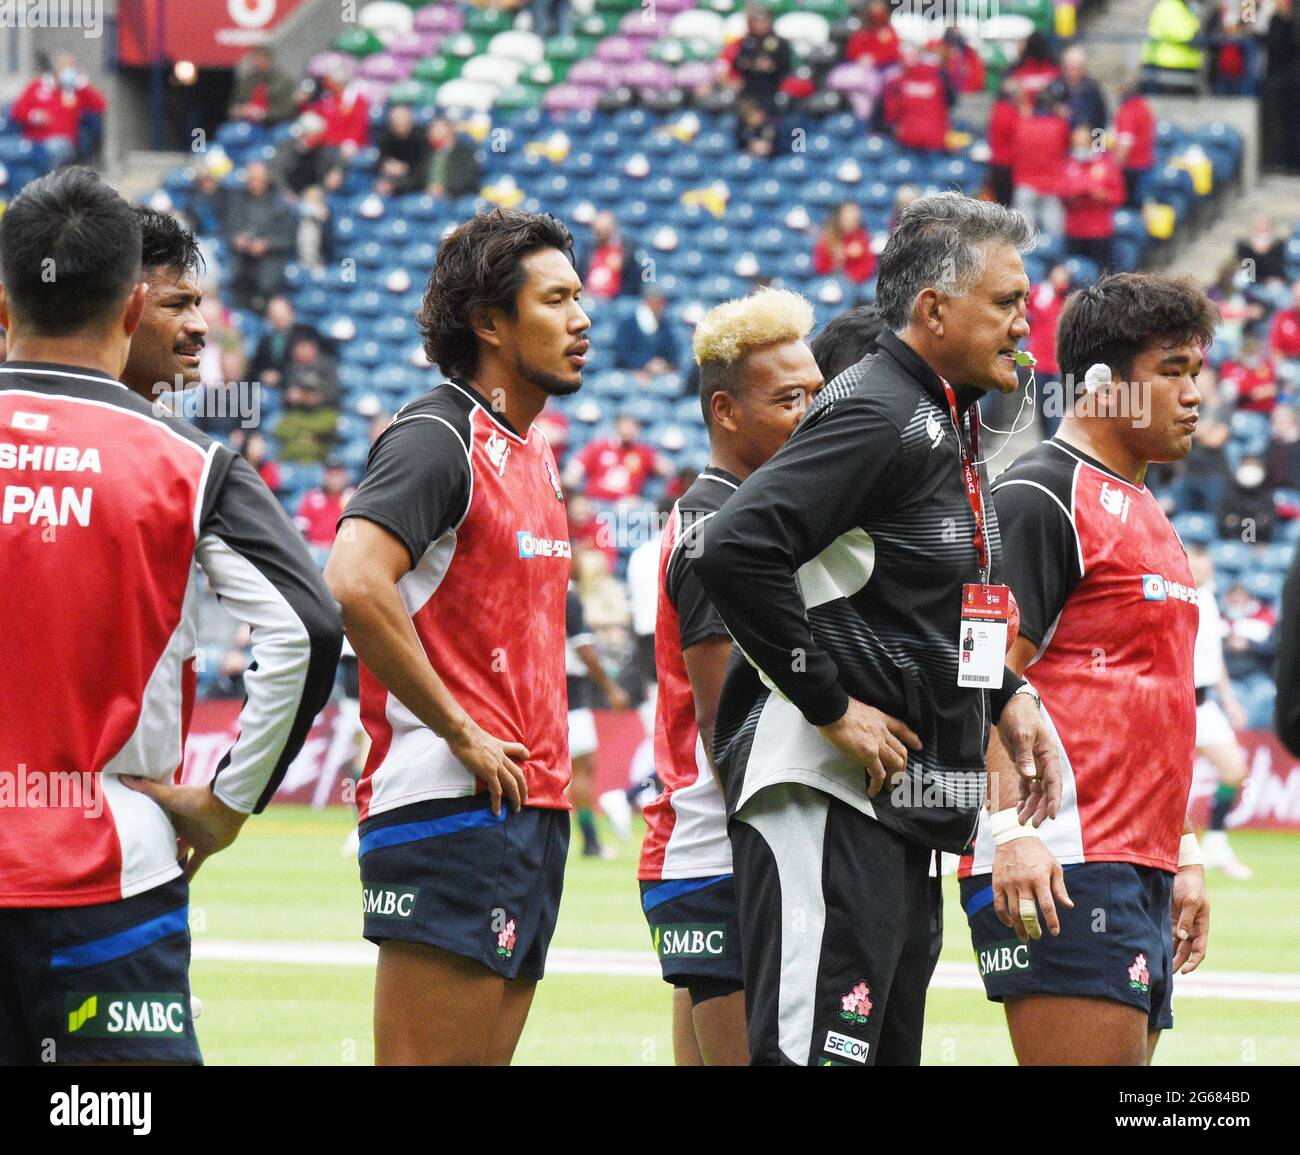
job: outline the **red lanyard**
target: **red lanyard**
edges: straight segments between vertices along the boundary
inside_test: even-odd
[[[972,541],[977,552],[982,583],[988,584],[990,567],[988,549],[985,533],[982,491],[977,466],[979,447],[979,428],[978,403],[973,404],[970,410],[970,447],[967,446],[958,415],[955,393],[947,381],[940,378],[949,406],[950,416],[958,441],[965,488],[974,518],[975,530]]]

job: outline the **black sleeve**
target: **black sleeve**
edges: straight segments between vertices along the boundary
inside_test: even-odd
[[[340,614],[319,570],[287,514],[249,464],[226,450],[218,450],[210,474],[195,556],[218,600],[239,620],[250,625],[252,659],[244,676],[245,701],[239,717],[239,736],[219,764],[211,789],[224,803],[245,814],[263,811],[302,745],[314,719],[329,699],[342,644]]]
[[[683,651],[709,637],[729,637],[728,632],[721,616],[706,593],[693,564],[695,555],[698,551],[699,530],[708,523],[696,521],[694,525],[684,527],[681,542],[671,557],[665,578],[667,595],[678,613],[680,646]]]
[[[1002,543],[1002,563],[999,573],[1014,595],[1020,611],[1019,634],[1039,647],[1082,576],[1077,538],[1071,520],[1058,500],[1038,484],[1025,481],[1002,481],[992,492]]]
[[[1275,725],[1279,738],[1292,754],[1300,756],[1300,552],[1296,553],[1288,572],[1283,591],[1281,617],[1274,634],[1277,643]]]
[[[358,517],[374,522],[395,535],[407,547],[413,568],[431,544],[462,520],[470,499],[471,475],[467,451],[458,434],[441,419],[416,415],[398,420],[382,434],[371,451],[362,481],[349,503],[341,520]]]
[[[814,641],[796,581],[797,570],[843,534],[863,522],[865,511],[887,508],[896,493],[903,458],[900,431],[867,400],[849,397],[812,414],[769,462],[751,475],[717,515],[704,526],[701,553],[694,566],[705,589],[737,643],[813,726],[837,721],[847,709],[848,695],[839,684],[835,661]]]
[[[585,619],[585,614],[581,600],[576,591],[571,589],[567,592],[566,605],[566,637],[571,645],[575,648],[585,644],[594,644],[595,639],[588,629]]]

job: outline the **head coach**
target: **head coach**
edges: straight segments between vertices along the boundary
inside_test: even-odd
[[[789,442],[741,486],[704,533],[697,565],[702,584],[749,663],[732,663],[719,705],[713,750],[728,807],[742,936],[752,1062],[806,1065],[919,1063],[933,921],[940,918],[938,880],[929,876],[932,850],[960,851],[971,839],[984,789],[984,753],[994,723],[1026,780],[1048,795],[1041,811],[1054,814],[1060,777],[1034,692],[1004,665],[1006,592],[988,577],[999,564],[999,536],[979,457],[978,397],[1017,389],[1015,351],[1029,330],[1024,316],[1029,285],[1020,255],[1034,244],[1034,233],[1020,213],[948,192],[918,200],[903,212],[881,258],[876,303],[884,323],[874,355],[832,380]],[[973,623],[982,652],[963,655],[960,641]]]

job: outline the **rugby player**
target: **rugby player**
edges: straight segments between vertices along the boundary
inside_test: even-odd
[[[1200,397],[1195,383],[1217,319],[1216,307],[1189,279],[1126,273],[1108,276],[1066,301],[1057,332],[1058,361],[1077,402],[1054,437],[1024,455],[999,477],[992,491],[1003,539],[1003,574],[1020,606],[1020,628],[1007,665],[1031,681],[1050,720],[1063,773],[1062,806],[1048,823],[1032,799],[1018,808],[1016,775],[995,732],[989,746],[989,813],[982,813],[973,852],[961,865],[961,893],[988,998],[1003,1002],[1013,1044],[1021,1064],[1147,1064],[1171,1016],[1172,975],[1196,969],[1205,955],[1209,913],[1199,852],[1186,817],[1196,733],[1193,652],[1198,622],[1197,592],[1184,548],[1144,479],[1149,463],[1179,460],[1190,450]],[[1043,938],[1035,903],[1050,934]]]
[[[564,500],[552,451],[534,421],[549,397],[578,390],[589,344],[569,231],[552,216],[498,209],[465,222],[441,242],[419,317],[426,353],[445,373],[444,383],[402,408],[371,450],[362,482],[347,507],[325,572],[361,666],[361,713],[373,743],[357,791],[366,937],[379,945],[374,1024],[377,1063],[508,1064],[522,1031],[555,926],[569,841],[565,615],[571,556]]]
[[[146,399],[158,403],[164,394],[198,385],[200,357],[209,327],[201,314],[202,294],[198,279],[201,257],[196,239],[188,228],[174,217],[140,205],[132,207],[140,222],[142,238],[142,278],[148,286],[140,322],[133,336],[127,365],[121,376],[123,384]]]
[[[1197,591],[1200,616],[1195,648],[1194,669],[1197,705],[1196,755],[1207,759],[1216,771],[1218,782],[1211,806],[1209,824],[1201,844],[1207,870],[1219,869],[1228,877],[1238,881],[1248,880],[1253,872],[1238,859],[1228,840],[1226,825],[1228,815],[1239,798],[1247,776],[1246,760],[1234,732],[1245,727],[1245,716],[1228,677],[1223,654],[1223,621],[1217,605],[1214,562],[1204,545],[1189,545],[1188,554]]]
[[[598,743],[592,704],[597,689],[602,693],[610,708],[620,710],[630,706],[629,694],[611,678],[602,662],[595,643],[595,636],[588,631],[583,607],[578,591],[570,584],[566,603],[566,672],[568,703],[568,734],[572,768],[571,799],[576,810],[583,854],[587,857],[613,858],[615,851],[601,846],[595,818],[595,759]]]
[[[0,795],[25,775],[27,803],[5,809],[0,852],[0,1063],[198,1063],[201,1059],[190,1013],[188,883],[205,859],[231,844],[248,816],[265,808],[332,688],[341,640],[337,610],[290,519],[243,458],[139,398],[119,382],[150,293],[141,276],[141,221],[126,203],[90,170],[69,166],[28,185],[0,217],[0,323],[9,336],[9,360],[0,369],[0,580],[5,588],[0,647],[0,700],[16,723],[0,726]],[[237,738],[208,785],[176,785],[195,685],[198,596],[196,561],[220,602],[251,627],[252,663]],[[189,252],[183,246],[162,262],[179,273]],[[34,785],[46,802],[32,805]]]
[[[812,306],[802,297],[788,291],[767,289],[714,307],[696,326],[693,345],[700,372],[700,399],[710,442],[710,463],[673,507],[661,544],[655,646],[659,687],[654,732],[656,771],[665,788],[644,810],[647,826],[639,869],[642,903],[665,980],[673,985],[673,1055],[678,1065],[739,1065],[749,1062],[740,942],[725,806],[709,760],[718,700],[732,648],[731,638],[693,571],[698,533],[743,481],[786,441],[822,384],[822,376],[805,340],[813,324]]]

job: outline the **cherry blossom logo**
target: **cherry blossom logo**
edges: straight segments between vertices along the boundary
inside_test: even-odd
[[[841,997],[842,1010],[839,1017],[849,1022],[854,1022],[859,1024],[866,1023],[873,1005],[871,1000],[869,987],[865,981],[860,981],[849,993]]]
[[[514,919],[510,919],[503,928],[498,932],[496,953],[504,957],[511,957],[516,943],[516,925]]]
[[[1129,986],[1144,993],[1149,991],[1150,975],[1147,965],[1147,960],[1144,954],[1140,953],[1135,956],[1133,964],[1128,968]]]

